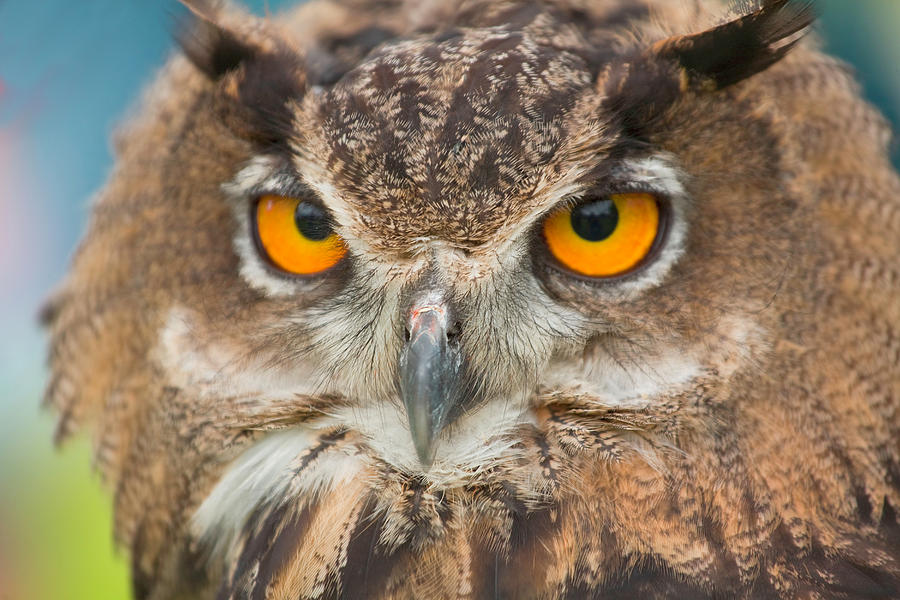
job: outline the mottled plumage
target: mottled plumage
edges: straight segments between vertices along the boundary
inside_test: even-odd
[[[189,2],[195,18],[180,36],[181,46],[116,139],[116,167],[94,205],[90,226],[68,276],[44,312],[51,336],[48,403],[59,412],[59,439],[85,427],[94,434],[97,467],[115,493],[116,539],[130,551],[136,598],[170,598],[900,598],[900,183],[886,156],[888,130],[881,116],[862,101],[849,70],[802,39],[812,19],[809,3],[786,0],[746,2],[730,10],[714,2],[657,0],[436,1],[318,0],[266,20],[233,8]],[[665,200],[668,230],[644,265],[622,277],[599,281],[566,273],[550,260],[538,229],[546,214],[592,191],[640,190]],[[411,438],[398,377],[409,340],[408,311],[426,301],[452,308],[453,345],[463,357],[455,406],[427,457]],[[339,266],[317,277],[290,277],[262,258],[250,226],[252,201],[272,193],[314,199],[328,210],[348,250]]]

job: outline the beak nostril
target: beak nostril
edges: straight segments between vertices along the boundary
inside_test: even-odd
[[[411,333],[409,327],[405,327],[404,330],[404,340],[405,342],[409,342],[411,338]]]

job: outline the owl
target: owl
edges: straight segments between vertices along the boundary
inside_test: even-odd
[[[863,102],[849,69],[817,50],[810,2],[763,0],[726,6],[706,0],[315,0],[275,17],[257,18],[235,6],[191,0],[180,46],[115,140],[116,166],[93,205],[91,221],[68,275],[43,311],[50,338],[47,402],[59,415],[57,438],[87,430],[94,441],[96,466],[114,496],[116,538],[130,556],[135,599],[308,599],[898,598],[900,585],[900,182],[887,157],[888,131],[882,116]]]

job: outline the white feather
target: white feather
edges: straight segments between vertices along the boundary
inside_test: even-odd
[[[295,462],[317,442],[317,431],[310,428],[295,428],[270,434],[255,444],[238,457],[195,513],[191,523],[192,534],[198,539],[210,545],[214,556],[224,556],[232,551],[251,514],[259,507],[279,504],[291,500],[313,502],[323,494],[350,480],[362,470],[363,462],[355,456],[336,451],[326,452],[298,476]]]

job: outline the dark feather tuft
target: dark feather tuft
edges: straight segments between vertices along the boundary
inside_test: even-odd
[[[202,10],[194,5],[188,4],[193,16],[179,26],[176,36],[177,41],[190,61],[201,71],[214,81],[221,79],[224,75],[237,69],[243,64],[252,60],[259,51],[239,39],[237,35],[216,23],[208,10]]]
[[[805,0],[766,0],[757,10],[719,26],[697,34],[676,37],[665,40],[653,47],[657,57],[676,61],[686,72],[690,84],[719,89],[735,84],[766,69],[782,59],[807,32],[815,20],[813,2]]]
[[[239,117],[234,123],[240,134],[266,145],[284,145],[292,130],[292,113],[290,104],[303,96],[306,89],[306,68],[301,56],[285,44],[273,39],[265,47],[242,39],[241,35],[219,24],[214,5],[209,2],[181,0],[192,11],[192,18],[180,27],[177,39],[187,58],[213,82],[218,82],[227,76],[231,76],[227,94],[234,103]]]
[[[815,12],[811,1],[785,0],[764,0],[752,4],[752,12],[744,12],[742,16],[701,33],[672,37],[655,44],[647,51],[611,64],[598,84],[606,97],[605,107],[618,116],[625,136],[641,140],[658,117],[686,92],[712,92],[732,85],[763,71],[784,57],[800,40],[814,22]]]

